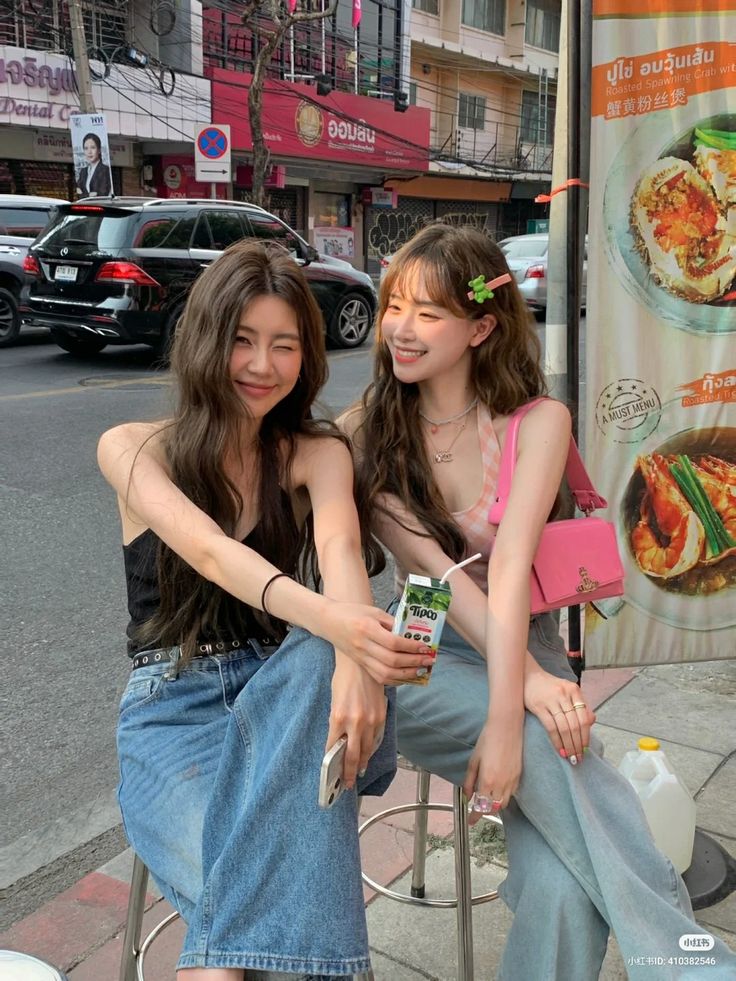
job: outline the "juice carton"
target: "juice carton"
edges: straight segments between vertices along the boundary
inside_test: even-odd
[[[450,583],[433,578],[410,574],[406,580],[402,596],[395,614],[393,632],[402,636],[422,641],[428,645],[436,657],[451,597]],[[420,670],[426,673],[404,683],[428,685],[432,669],[431,665]]]

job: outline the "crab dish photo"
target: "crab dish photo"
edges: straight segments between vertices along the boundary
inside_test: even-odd
[[[631,200],[630,221],[636,248],[654,281],[664,290],[691,303],[704,304],[736,298],[736,133],[695,127],[692,132],[689,160],[679,156],[669,155],[657,159],[641,173]]]

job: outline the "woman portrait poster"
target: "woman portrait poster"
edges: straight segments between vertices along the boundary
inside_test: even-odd
[[[79,197],[103,197],[110,196],[113,190],[109,151],[104,117],[98,114],[90,115],[79,114],[71,117],[71,130],[75,168],[75,182],[76,192]]]

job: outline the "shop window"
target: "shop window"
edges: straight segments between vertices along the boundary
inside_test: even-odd
[[[350,195],[326,192],[314,192],[313,197],[313,211],[315,218],[315,225],[319,227],[351,227],[351,200]]]
[[[462,23],[467,26],[477,28],[481,30],[503,36],[505,32],[505,0],[463,0],[462,7]]]
[[[412,8],[434,15],[439,15],[439,0],[412,0]]]
[[[525,38],[526,43],[550,51],[557,53],[559,49],[561,14],[561,0],[527,0]]]
[[[484,130],[486,109],[486,101],[485,97],[464,93],[459,93],[458,126],[462,128],[466,128],[478,130]]]
[[[552,145],[553,139],[556,102],[555,97],[548,97],[544,100],[540,100],[538,91],[526,90],[522,94],[520,138],[523,143],[529,143],[545,145]]]

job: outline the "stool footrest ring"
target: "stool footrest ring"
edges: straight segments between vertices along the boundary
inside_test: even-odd
[[[362,881],[377,893],[406,904],[434,908],[457,908],[457,899],[428,899],[391,890],[372,879],[362,871]],[[407,804],[392,806],[372,816],[359,826],[359,837],[372,826],[392,815],[420,810],[429,811],[445,811],[453,812],[454,808],[452,804],[429,802],[414,802]],[[497,899],[499,895],[497,890],[490,892],[473,896],[471,902],[473,906]],[[502,824],[501,819],[495,816],[490,816],[494,823]]]

